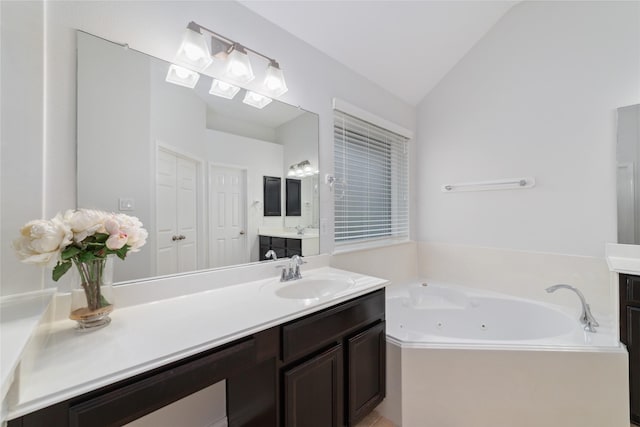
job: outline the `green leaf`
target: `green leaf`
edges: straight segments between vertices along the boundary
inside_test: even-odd
[[[107,240],[109,236],[109,234],[103,233],[95,233],[93,237],[95,238],[95,242],[101,243],[105,243]]]
[[[92,252],[83,252],[78,256],[78,260],[82,262],[87,262],[93,260],[97,258]]]
[[[110,305],[110,304],[102,294],[100,296],[100,307],[105,307]]]
[[[125,260],[126,255],[129,249],[129,245],[124,245],[123,247],[119,249],[115,252],[119,259],[120,258],[121,260]]]
[[[54,281],[58,281],[72,266],[72,262],[68,260],[66,261],[57,263],[53,270],[52,277]]]
[[[81,252],[81,249],[75,246],[70,246],[66,248],[66,249],[62,251],[61,256],[62,260],[68,260],[75,256],[76,255]]]

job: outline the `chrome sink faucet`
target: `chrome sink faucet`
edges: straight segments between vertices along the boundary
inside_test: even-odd
[[[582,312],[579,319],[580,323],[584,325],[584,330],[591,332],[596,332],[595,326],[596,327],[600,325],[593,316],[591,312],[590,307],[581,291],[575,287],[569,285],[563,284],[559,284],[546,288],[546,292],[551,293],[561,288],[568,289],[576,293],[580,299],[582,306]]]
[[[273,250],[268,250],[265,254],[265,258],[269,259],[270,258],[274,260],[275,262],[278,258],[276,252]]]
[[[288,266],[284,265],[277,266],[277,268],[282,268],[281,273],[280,282],[285,282],[287,281],[301,279],[302,277],[300,267],[303,264],[307,262],[302,259],[302,257],[296,254],[290,258]]]

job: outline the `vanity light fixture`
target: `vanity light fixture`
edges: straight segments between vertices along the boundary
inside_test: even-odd
[[[287,176],[295,176],[300,177],[311,176],[320,172],[313,168],[308,160],[304,160],[301,162],[296,164],[290,165]]]
[[[233,99],[240,90],[240,88],[220,80],[214,78],[209,92],[210,94],[214,95],[228,99]]]
[[[196,72],[180,66],[173,64],[169,68],[166,78],[166,81],[175,84],[189,88],[194,88],[200,78],[200,74]]]
[[[199,71],[202,71],[208,67],[213,60],[204,36],[201,32],[200,28],[192,22],[190,23],[185,31],[182,42],[175,57],[175,62],[192,68]]]
[[[248,55],[244,47],[238,44],[234,44],[226,59],[227,63],[224,76],[226,79],[239,84],[247,84],[255,78]]]
[[[267,68],[266,73],[265,79],[263,84],[265,92],[269,95],[273,97],[278,97],[288,91],[283,73],[278,64],[275,60],[271,60]]]
[[[247,91],[243,100],[243,103],[247,104],[256,108],[261,109],[273,101],[271,98],[264,96],[252,91],[247,90]]]
[[[283,73],[277,61],[259,52],[242,45],[192,21],[188,25],[181,44],[176,55],[176,63],[197,71],[203,71],[211,64],[213,56],[226,62],[223,73],[220,77],[227,82],[236,86],[242,86],[254,80],[255,76],[248,53],[260,56],[268,62],[261,88],[257,90],[272,98],[280,96],[288,90]],[[272,100],[263,96],[270,101],[261,100],[258,105],[264,104],[261,108]],[[203,32],[211,35],[209,46]]]

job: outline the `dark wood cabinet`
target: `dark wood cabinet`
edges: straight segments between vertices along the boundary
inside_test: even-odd
[[[265,216],[281,216],[281,178],[279,177],[263,176],[263,207],[264,205],[263,214]]]
[[[224,345],[64,401],[8,422],[8,427],[51,426],[103,427],[123,425],[224,379],[227,385],[227,414],[229,427],[320,427],[354,425],[370,412],[385,396],[385,290],[381,289]]]
[[[342,346],[338,344],[316,356],[284,371],[283,378],[284,427],[338,427],[343,425],[343,355]]]
[[[353,426],[376,407],[385,396],[386,357],[385,332],[385,294],[383,289],[283,325],[281,334],[284,392],[282,399],[284,406],[285,426]],[[300,414],[310,415],[314,411],[307,406],[315,403],[325,416],[319,424],[308,422],[290,424]],[[307,391],[287,392],[287,385],[300,375],[305,377],[305,382],[297,382],[309,387]],[[329,370],[328,353],[339,352],[341,356],[340,364],[331,365],[335,370]],[[329,384],[345,384],[344,393],[331,391]],[[337,408],[340,412],[337,425],[332,417],[330,422],[326,417]],[[328,378],[329,373],[334,374],[340,372],[340,379]],[[340,396],[340,403],[334,403],[335,396]]]
[[[302,248],[301,239],[285,238],[267,236],[259,235],[260,256],[260,260],[266,260],[265,254],[270,250],[274,250],[278,258],[292,257],[294,255],[298,255],[302,256]]]
[[[286,208],[286,216],[301,216],[301,185],[302,181],[298,179],[292,179],[288,178],[285,180]]]
[[[386,352],[385,323],[382,322],[348,339],[347,344],[348,375],[347,380],[348,399],[347,404],[349,425],[354,425],[377,406],[384,399],[386,392]]]
[[[640,276],[620,274],[619,285],[619,291],[620,305],[619,309],[620,317],[620,339],[627,347],[629,355],[629,378],[630,400],[630,419],[636,423],[640,423]]]

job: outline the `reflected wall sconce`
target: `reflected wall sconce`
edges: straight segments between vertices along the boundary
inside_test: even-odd
[[[308,160],[303,160],[302,162],[295,164],[291,165],[288,171],[287,176],[292,177],[300,177],[311,176],[320,172],[313,168]]]
[[[209,93],[218,96],[231,99],[240,91],[240,87],[254,80],[255,76],[248,53],[256,55],[268,61],[264,80],[259,93],[248,91],[243,102],[258,108],[263,108],[270,103],[272,98],[280,96],[288,91],[283,72],[276,60],[217,33],[192,21],[188,24],[174,61],[185,70],[195,73],[204,71],[213,61],[214,57],[226,62],[223,72],[219,79],[214,79],[211,89]],[[193,88],[184,83],[185,78],[189,85],[195,78],[194,87],[198,79],[192,76],[177,80],[172,74],[176,75],[177,71],[170,68],[166,81]],[[210,37],[210,44],[207,43],[207,39],[203,33],[208,33]],[[180,71],[181,75],[185,75],[185,71]]]

